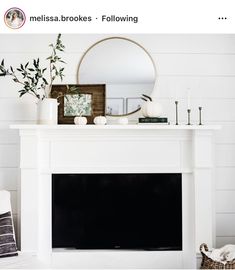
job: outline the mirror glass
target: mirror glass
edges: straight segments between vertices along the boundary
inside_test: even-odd
[[[140,108],[142,103],[141,96],[143,94],[151,95],[154,85],[156,75],[156,71],[153,59],[147,51],[139,44],[129,39],[118,37],[113,37],[98,41],[87,50],[81,59],[78,69],[78,83],[83,84],[106,84],[106,115],[120,115],[131,114]]]

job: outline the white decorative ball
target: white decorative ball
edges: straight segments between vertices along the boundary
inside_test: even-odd
[[[105,116],[98,116],[94,118],[94,123],[97,125],[105,125],[107,122],[107,120]]]
[[[78,116],[74,118],[74,123],[77,125],[86,125],[87,123],[87,118],[85,117]]]
[[[157,102],[153,101],[147,101],[142,105],[141,110],[141,111],[144,117],[161,117],[163,112],[163,110],[161,104]]]

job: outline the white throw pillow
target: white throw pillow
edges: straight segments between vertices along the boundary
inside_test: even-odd
[[[0,190],[0,214],[3,214],[7,212],[11,211],[10,195],[10,192],[9,192],[5,190]]]

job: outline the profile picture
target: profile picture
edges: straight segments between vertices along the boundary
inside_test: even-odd
[[[24,25],[26,18],[24,13],[21,9],[14,7],[9,9],[8,9],[5,14],[4,17],[5,24],[10,28],[14,29],[18,29],[22,27]]]

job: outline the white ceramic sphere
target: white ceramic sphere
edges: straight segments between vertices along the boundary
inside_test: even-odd
[[[105,125],[107,122],[107,120],[105,116],[98,116],[94,118],[94,121],[95,125]]]
[[[87,118],[85,117],[78,116],[74,118],[74,123],[77,125],[86,125],[87,123]]]

